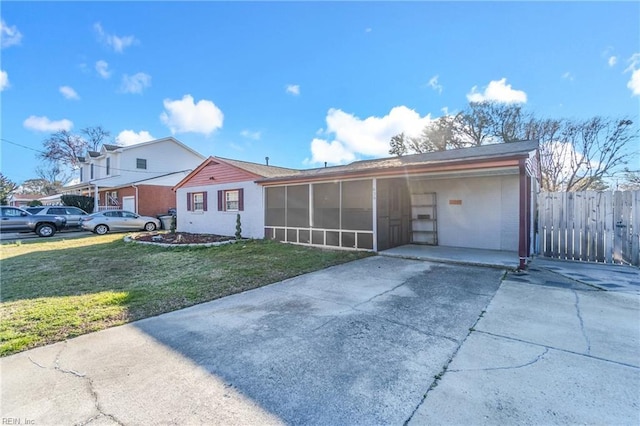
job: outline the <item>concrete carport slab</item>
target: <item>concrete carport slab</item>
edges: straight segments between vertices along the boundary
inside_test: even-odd
[[[498,269],[434,264],[427,262],[377,256],[327,269],[226,298],[0,359],[2,374],[2,417],[19,418],[42,424],[341,424],[403,424],[423,401],[425,393],[447,365],[499,287],[503,272]]]
[[[603,291],[540,267],[535,263],[528,274],[509,274],[474,328],[435,387],[429,391],[424,402],[412,417],[410,424],[621,424],[640,424],[640,298],[634,293]],[[567,264],[563,267],[588,274],[588,268]]]

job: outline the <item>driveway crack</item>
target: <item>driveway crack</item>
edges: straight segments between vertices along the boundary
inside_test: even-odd
[[[86,425],[101,417],[107,417],[117,424],[125,425],[114,416],[103,411],[99,401],[99,398],[92,379],[85,374],[72,369],[68,369],[60,367],[60,358],[67,346],[67,341],[64,341],[61,349],[55,357],[54,366],[54,370],[65,374],[69,374],[80,379],[84,380],[93,402],[94,407],[98,414],[76,424],[79,425]],[[38,364],[29,358],[34,364],[44,368],[46,368]]]
[[[576,309],[577,316],[579,321],[581,332],[585,340],[587,348],[586,349],[586,353],[590,355],[591,347],[590,339],[587,334],[584,326],[584,322],[581,314],[580,305],[580,301],[579,296],[576,290],[572,290],[575,296],[575,301],[574,305]]]
[[[358,303],[351,307],[355,310],[357,310],[356,308],[362,305],[370,302],[379,297],[392,292],[401,287],[407,284],[408,280],[406,280],[401,283],[389,289],[377,294],[362,302]]]
[[[545,348],[543,352],[537,356],[532,360],[523,364],[513,366],[497,367],[493,367],[474,369],[448,369],[447,371],[452,373],[456,372],[479,371],[507,370],[518,369],[530,366],[536,363],[542,359],[548,352],[550,348]]]

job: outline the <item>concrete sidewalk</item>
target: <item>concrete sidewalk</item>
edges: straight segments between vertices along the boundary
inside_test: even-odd
[[[625,290],[630,286],[615,280],[621,275],[633,282],[637,277],[637,269],[604,265],[597,267],[574,263],[534,261],[529,273],[508,275],[482,317],[463,344],[439,381],[412,417],[410,424],[601,424],[640,425],[640,299],[635,292]],[[621,284],[613,291],[602,291],[569,278],[577,276],[588,281],[607,276],[607,282]]]

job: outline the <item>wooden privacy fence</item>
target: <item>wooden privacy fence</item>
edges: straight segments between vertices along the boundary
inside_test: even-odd
[[[640,235],[640,190],[633,191],[598,191],[539,193],[538,200],[537,252],[543,256],[562,259],[610,263],[622,263],[640,266]]]

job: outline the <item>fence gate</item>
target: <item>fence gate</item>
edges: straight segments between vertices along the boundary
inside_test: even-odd
[[[538,194],[538,253],[546,257],[571,260],[611,263],[622,263],[640,266],[640,191],[597,191],[544,193]]]

